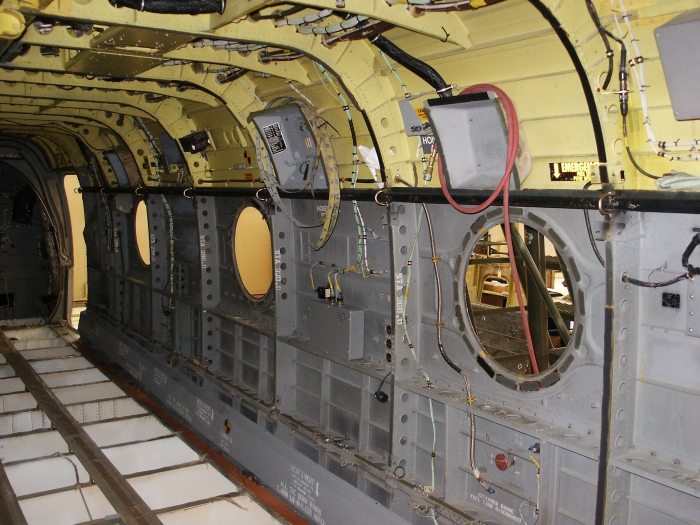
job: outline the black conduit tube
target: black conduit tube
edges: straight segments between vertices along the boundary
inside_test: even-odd
[[[212,13],[223,13],[226,4],[226,0],[190,0],[186,1],[178,0],[109,0],[110,4],[118,8],[125,7],[146,12],[164,14],[185,14],[192,15]]]
[[[541,0],[528,0],[542,15],[550,24],[567,51],[573,63],[579,77],[585,96],[591,118],[598,155],[600,179],[601,183],[609,183],[607,167],[607,157],[602,129],[593,92],[585,70],[576,51],[567,34],[556,17]]]
[[[370,40],[370,42],[387,55],[432,86],[442,98],[452,97],[452,92],[450,87],[435,69],[405,52],[382,35],[380,34]]]
[[[603,368],[603,385],[601,415],[601,433],[598,472],[598,481],[596,494],[595,525],[602,525],[606,524],[607,491],[611,438],[612,400],[614,348],[614,309],[612,243],[608,240],[605,245],[606,295],[604,318],[604,345]]]

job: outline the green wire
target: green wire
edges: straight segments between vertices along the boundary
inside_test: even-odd
[[[404,94],[407,98],[409,95],[409,93],[406,86],[402,80],[393,66],[392,66],[384,52],[380,52],[385,61],[388,66],[396,78],[403,88]]]

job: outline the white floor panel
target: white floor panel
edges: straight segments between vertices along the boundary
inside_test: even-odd
[[[116,421],[86,425],[85,430],[93,441],[101,448],[108,446],[146,440],[169,435],[173,432],[166,427],[154,416],[150,415],[142,417],[133,418],[122,421]]]
[[[60,387],[86,384],[98,382],[107,381],[108,379],[102,372],[95,368],[88,368],[79,370],[60,372],[48,373],[42,375],[42,380],[51,388],[56,388]]]
[[[11,340],[13,339],[20,340],[39,340],[49,338],[53,338],[57,336],[56,332],[49,327],[43,326],[42,327],[24,328],[17,329],[3,330],[4,334]]]
[[[0,414],[0,436],[3,436],[43,429],[47,429],[51,427],[51,423],[49,419],[42,410],[31,410],[22,412],[10,414]]]
[[[97,486],[93,486],[82,489],[83,498],[78,490],[70,490],[18,501],[29,525],[72,525],[92,520],[99,520],[108,515],[114,514],[114,510]]]
[[[21,393],[8,394],[0,396],[0,413],[16,412],[37,409],[37,403],[33,396],[28,392],[23,392]]]
[[[35,360],[74,356],[80,356],[79,352],[74,347],[68,346],[62,346],[60,347],[55,347],[24,350],[20,352],[23,357],[29,361]]]
[[[57,490],[61,488],[74,487],[78,478],[81,483],[88,483],[90,479],[89,474],[75,456],[69,455],[24,462],[4,467],[17,497]]]
[[[34,433],[0,439],[0,458],[4,464],[11,462],[49,456],[56,453],[67,454],[69,451],[67,444],[57,431],[43,431]]]
[[[113,383],[109,381],[106,382],[57,388],[53,390],[60,402],[66,405],[89,402],[93,401],[126,397],[126,394],[118,387]]]
[[[247,495],[241,495],[234,498],[235,503],[228,501],[218,501],[207,504],[167,513],[157,515],[164,525],[278,525],[282,524]]]
[[[239,487],[226,478],[210,464],[205,463],[129,479],[128,481],[151,509],[162,509],[239,491]]]
[[[19,350],[25,350],[39,348],[45,348],[57,346],[65,346],[66,342],[62,338],[58,337],[49,337],[47,338],[34,339],[26,340],[20,340],[12,341],[13,345]]]
[[[281,525],[279,521],[210,463],[206,456],[202,457],[180,437],[126,393],[48,327],[5,331],[22,356],[42,378],[64,408],[82,427],[89,437],[101,449],[109,463],[102,462],[104,468],[114,474],[113,489],[125,491],[114,468],[119,472],[151,510],[179,509],[158,515],[164,525]],[[99,487],[92,483],[88,471],[72,453],[58,430],[50,430],[51,423],[23,382],[0,354],[0,458],[28,525],[74,525],[88,522],[99,523],[116,512]],[[62,423],[57,426],[63,432],[76,432],[74,426]],[[38,391],[42,388],[23,371],[21,375]],[[89,455],[80,455],[91,472],[94,464]],[[80,454],[81,446],[93,446],[83,440],[72,445]],[[135,495],[125,503],[130,506],[139,502]],[[44,407],[51,413],[61,413],[54,407]]]
[[[177,436],[152,441],[108,448],[103,451],[108,458],[123,475],[130,475],[135,473],[152,471],[181,464],[193,462],[199,460],[199,455]]]
[[[42,374],[64,371],[85,369],[89,368],[93,368],[93,365],[83,357],[70,357],[66,358],[63,358],[31,362],[31,365],[37,373]]]
[[[123,418],[149,413],[132,399],[127,397],[118,399],[79,404],[73,405],[66,407],[73,417],[80,423],[90,423],[119,418]]]
[[[11,393],[22,392],[25,390],[25,386],[21,379],[16,377],[11,377],[13,378],[0,379],[0,393],[2,395]]]

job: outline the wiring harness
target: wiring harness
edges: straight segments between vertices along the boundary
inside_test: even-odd
[[[700,274],[700,267],[696,267],[689,263],[689,259],[694,250],[700,243],[700,233],[696,233],[693,237],[682,255],[681,262],[682,266],[686,269],[686,273],[680,275],[672,279],[666,281],[660,282],[643,281],[631,278],[624,274],[622,277],[622,281],[639,287],[652,288],[666,287],[684,280],[693,279],[693,277]]]

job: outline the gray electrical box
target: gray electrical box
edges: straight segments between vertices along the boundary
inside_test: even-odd
[[[446,98],[432,99],[425,101],[426,112],[443,160],[443,170],[449,187],[455,189],[494,189],[500,182],[505,171],[507,150],[507,136],[504,119],[499,109],[487,93],[477,93]]]
[[[698,88],[700,88],[700,8],[681,14],[655,30],[655,35],[663,70],[670,96],[674,113],[677,120],[687,120],[700,118],[700,97],[698,97]]]
[[[281,189],[288,191],[297,191],[305,188],[319,190],[327,189],[327,180],[322,159],[318,160],[318,167],[314,174],[314,165],[317,153],[317,144],[309,122],[297,104],[292,103],[253,113],[248,119],[254,121],[272,161]]]
[[[308,319],[309,328],[310,346],[317,350],[345,360],[362,359],[364,352],[364,310],[333,304],[326,301],[318,300],[311,300]]]

